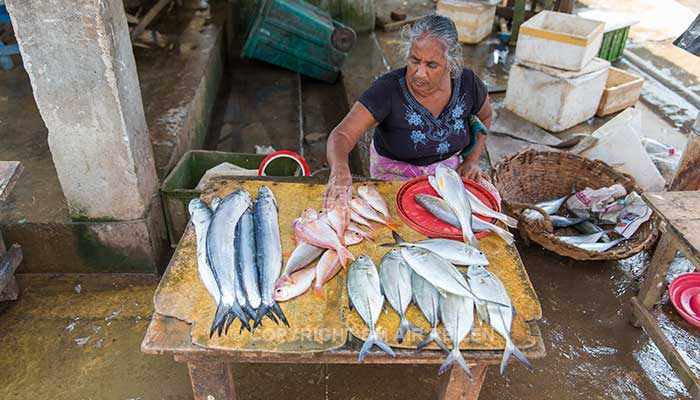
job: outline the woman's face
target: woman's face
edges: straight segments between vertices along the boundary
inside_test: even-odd
[[[449,77],[449,73],[443,45],[436,39],[430,36],[426,36],[415,41],[410,49],[407,65],[407,78],[413,90],[422,95],[427,95],[432,93],[439,89],[441,84],[446,77]]]

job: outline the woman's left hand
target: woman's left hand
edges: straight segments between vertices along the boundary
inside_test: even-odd
[[[463,177],[471,180],[478,181],[481,171],[478,165],[478,162],[473,162],[469,160],[465,160],[457,169],[458,174]]]

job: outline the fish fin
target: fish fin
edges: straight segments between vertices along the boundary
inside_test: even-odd
[[[394,231],[392,231],[392,236],[394,240],[396,245],[399,245],[405,243],[404,239],[400,236],[398,232]]]
[[[234,321],[234,317],[239,319],[248,331],[252,330],[251,329],[247,317],[247,315],[238,303],[234,303],[230,308],[228,313],[231,317],[231,321],[227,324],[226,329],[226,334],[230,325]]]
[[[495,227],[498,228],[491,231],[495,233],[509,245],[514,243],[514,235],[506,229],[503,229],[499,227]]]
[[[312,295],[317,298],[320,299],[325,299],[325,293],[323,285],[315,285],[312,291]]]
[[[349,295],[348,297],[348,307],[350,311],[353,311],[354,309],[354,305]]]
[[[421,334],[426,334],[421,329],[412,323],[403,315],[401,318],[400,324],[397,333],[397,339],[396,337],[398,343],[402,343],[406,335],[409,330],[413,332]]]
[[[449,350],[447,346],[444,342],[440,337],[436,329],[435,333],[436,331],[435,335],[433,339],[438,346],[442,349],[444,353],[449,353]]]
[[[448,356],[442,365],[441,365],[438,373],[441,375],[446,372],[456,362],[465,372],[470,379],[472,379],[472,375],[470,370],[457,346],[448,354]]]
[[[513,228],[517,228],[518,226],[518,220],[505,214],[501,213],[503,217],[499,218],[499,219],[509,227]]]
[[[261,325],[262,320],[264,316],[268,313],[269,309],[269,306],[261,303],[261,304],[257,310],[253,326],[255,328]]]
[[[417,346],[417,352],[421,351],[428,346],[431,342],[435,342],[442,349],[443,349],[446,354],[450,352],[449,351],[444,343],[440,338],[438,332],[436,328],[433,328],[424,338]]]
[[[397,245],[397,243],[382,243],[377,245],[380,247],[391,248],[398,246]]]
[[[219,337],[222,330],[220,328],[225,324],[228,311],[226,307],[220,301],[216,310],[215,315],[210,331],[210,338],[212,338],[215,331],[219,330]]]
[[[343,268],[346,268],[348,259],[355,260],[355,258],[353,254],[346,248],[342,246],[337,249],[335,249],[339,258],[340,261]]]
[[[277,316],[287,327],[291,327],[284,313],[278,303],[274,302],[272,306],[272,312],[277,315]]]
[[[376,345],[382,350],[393,357],[395,357],[395,354],[391,348],[384,342],[382,340],[374,330],[371,330],[368,337],[361,348],[360,353],[358,359],[358,363],[362,363],[362,362],[368,353],[371,348]]]
[[[482,301],[475,302],[478,317],[481,322],[487,322],[489,321],[489,317],[488,308],[486,303]]]
[[[385,226],[387,226],[393,233],[397,232],[400,227],[400,225],[396,223],[391,219],[390,218],[385,220]]]
[[[442,289],[436,287],[436,289],[441,296],[441,297],[446,298],[447,296],[447,292]]]
[[[500,366],[500,371],[501,375],[503,375],[508,361],[511,355],[515,356],[525,367],[532,371],[533,368],[530,362],[514,344],[510,339],[506,344],[506,346],[502,360]]]

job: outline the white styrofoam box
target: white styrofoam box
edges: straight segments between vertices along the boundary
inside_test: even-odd
[[[655,192],[664,191],[665,181],[641,143],[642,131],[641,112],[634,108],[628,108],[602,126],[591,135],[598,140],[594,146],[579,154],[590,159],[598,159],[609,164],[619,171],[632,175],[643,190]]]
[[[580,71],[565,71],[536,64],[526,63],[514,64],[511,68],[505,100],[505,107],[519,116],[526,119],[551,132],[560,132],[588,119],[595,115],[605,86],[610,65],[608,61],[596,57]]]
[[[448,17],[453,20],[457,28],[459,41],[463,43],[478,43],[490,34],[492,30],[494,22],[496,10],[496,5],[492,5],[484,3],[473,2],[454,0],[440,0],[437,4],[437,14]]]
[[[601,45],[605,28],[605,22],[591,20],[568,14],[549,11],[543,11],[521,25],[518,35],[515,57],[522,61],[540,64],[557,68],[574,71],[580,70],[590,62],[597,54]]]

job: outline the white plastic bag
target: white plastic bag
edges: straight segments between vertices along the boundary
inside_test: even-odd
[[[597,213],[606,212],[610,206],[619,198],[627,195],[626,189],[622,185],[616,184],[608,187],[595,190],[590,188],[587,188],[572,195],[566,202],[566,206],[571,212],[580,217],[587,218],[591,216],[591,213]],[[617,222],[612,220],[612,223]]]

